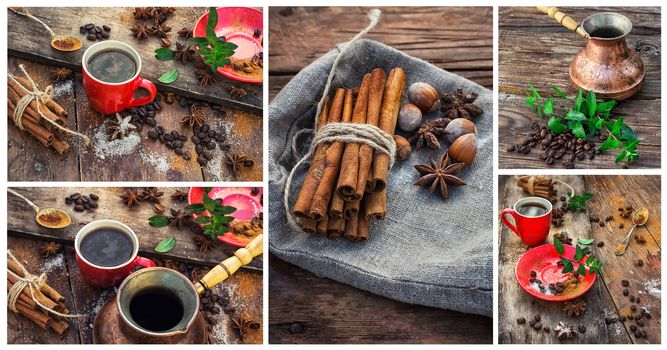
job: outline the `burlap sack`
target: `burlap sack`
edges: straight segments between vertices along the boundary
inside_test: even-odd
[[[395,165],[390,172],[387,192],[389,213],[384,221],[372,221],[369,241],[355,244],[342,239],[333,241],[317,236],[295,232],[287,222],[283,205],[283,191],[287,175],[309,144],[311,135],[296,140],[298,154],[292,154],[292,137],[300,129],[313,127],[315,107],[321,96],[334,60],[343,44],[312,63],[290,81],[269,105],[270,165],[270,206],[269,237],[270,251],[278,257],[323,277],[327,277],[367,291],[405,302],[488,316],[492,316],[492,225],[493,221],[492,138],[493,105],[491,91],[465,79],[375,41],[359,40],[342,58],[337,68],[332,88],[359,86],[364,74],[377,67],[384,68],[386,72],[397,66],[404,68],[409,84],[420,81],[431,83],[438,91],[454,91],[457,87],[480,94],[476,102],[485,112],[477,121],[478,137],[478,153],[474,164],[458,174],[468,185],[451,189],[449,199],[445,202],[436,194],[430,195],[427,189],[412,185],[419,178],[413,164],[428,162],[430,155],[437,159],[447,146],[434,153],[428,150],[414,151],[410,158]],[[292,205],[308,166],[303,166],[294,177],[290,200]]]

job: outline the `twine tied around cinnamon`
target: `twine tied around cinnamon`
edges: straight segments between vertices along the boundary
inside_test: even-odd
[[[294,230],[303,231],[296,221],[296,217],[289,208],[289,197],[293,178],[297,170],[311,158],[318,145],[337,141],[345,143],[358,143],[368,145],[376,151],[387,155],[390,159],[389,168],[393,166],[395,159],[396,144],[392,136],[376,126],[367,124],[337,123],[328,123],[316,131],[310,145],[309,151],[301,157],[291,170],[287,177],[284,188],[283,203],[287,219]],[[328,95],[338,65],[343,56],[352,48],[354,44],[376,26],[380,18],[381,10],[372,8],[369,12],[369,25],[363,30],[354,36],[345,46],[334,60],[325,85],[322,97],[318,103],[315,115],[314,126],[318,124],[325,97]],[[295,140],[302,132],[297,132],[292,139],[292,152],[296,154]]]
[[[52,99],[55,93],[54,88],[50,85],[45,88],[44,91],[40,91],[37,87],[37,85],[27,72],[23,64],[19,64],[19,68],[32,85],[33,89],[32,92],[20,84],[14,75],[9,74],[8,78],[15,82],[26,94],[18,102],[14,111],[13,120],[16,126],[21,130],[23,130],[22,120],[25,110],[33,100],[45,104]],[[45,116],[40,109],[39,103],[35,108],[40,117],[63,132],[77,136],[83,139],[86,146],[90,144],[90,139],[85,135],[69,129],[60,125],[54,121]]]
[[[28,287],[31,299],[45,311],[54,315],[65,318],[75,318],[84,317],[87,315],[80,315],[64,314],[47,307],[41,303],[35,296],[35,290],[40,290],[46,282],[47,276],[43,273],[38,276],[31,274],[12,253],[9,249],[7,252],[9,258],[13,260],[19,266],[23,273],[24,277],[19,277],[18,281],[16,282],[8,292],[8,306],[11,311],[18,313],[16,305],[24,288]]]

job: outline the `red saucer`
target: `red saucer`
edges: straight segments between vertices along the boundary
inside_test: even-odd
[[[570,273],[565,274],[561,273],[563,267],[556,264],[561,260],[558,253],[552,244],[545,244],[529,250],[520,257],[515,269],[515,276],[521,287],[529,294],[539,299],[550,301],[562,301],[574,299],[586,293],[593,285],[596,279],[596,273],[589,273],[584,277],[579,277],[579,285],[575,288],[569,288],[561,295],[551,295],[548,286],[546,292],[541,292],[537,284],[530,282],[532,270],[537,272],[536,278],[542,281],[543,285],[547,286],[551,283],[563,282],[573,275]],[[564,245],[564,257],[573,259],[576,252],[575,247],[568,245]],[[574,269],[577,269],[579,263],[574,262]],[[585,262],[585,258],[580,261]]]

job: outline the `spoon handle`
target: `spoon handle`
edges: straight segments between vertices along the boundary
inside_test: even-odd
[[[31,201],[22,195],[9,188],[7,188],[7,191],[12,194],[22,199],[32,207],[35,211],[35,212],[39,212],[40,210],[38,206],[36,205]]]
[[[546,14],[550,17],[554,19],[558,22],[564,27],[578,34],[587,39],[590,37],[587,32],[571,17],[560,11],[557,7],[551,6],[537,6],[538,10]]]
[[[25,16],[36,21],[42,25],[48,32],[51,36],[52,37],[56,36],[55,32],[51,30],[49,26],[39,19],[31,14],[27,9],[23,8],[20,10],[14,7],[8,7],[10,10],[17,14]]]
[[[629,242],[631,236],[637,226],[636,223],[630,230],[629,232],[621,242],[622,243],[627,245]]]

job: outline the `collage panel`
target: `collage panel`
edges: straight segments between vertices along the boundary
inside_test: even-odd
[[[29,8],[8,8],[8,114],[8,181],[261,181],[263,170],[263,13],[262,9],[241,7],[199,8],[152,7],[138,8],[33,7]],[[207,25],[214,29],[207,33]]]
[[[660,168],[661,162],[661,11],[660,7],[516,7],[500,7],[499,12],[499,65],[498,90],[499,98],[498,138],[499,169],[546,168],[585,169]]]
[[[270,198],[269,344],[465,343],[492,344],[493,255],[492,251],[493,193],[492,127],[493,119],[493,7],[270,7],[269,12],[270,62],[269,146]],[[389,155],[396,156],[392,167]]]
[[[502,223],[499,230],[498,297],[498,343],[503,344],[546,344],[557,343],[616,344],[661,344],[661,176],[629,175],[542,176],[538,175],[501,176],[499,178],[499,212]]]
[[[166,187],[154,188],[86,187],[8,187],[7,281],[10,294],[6,342],[10,344],[210,344],[262,343],[263,321],[263,189],[258,187]],[[24,284],[26,279],[46,278],[45,283],[30,289]]]

